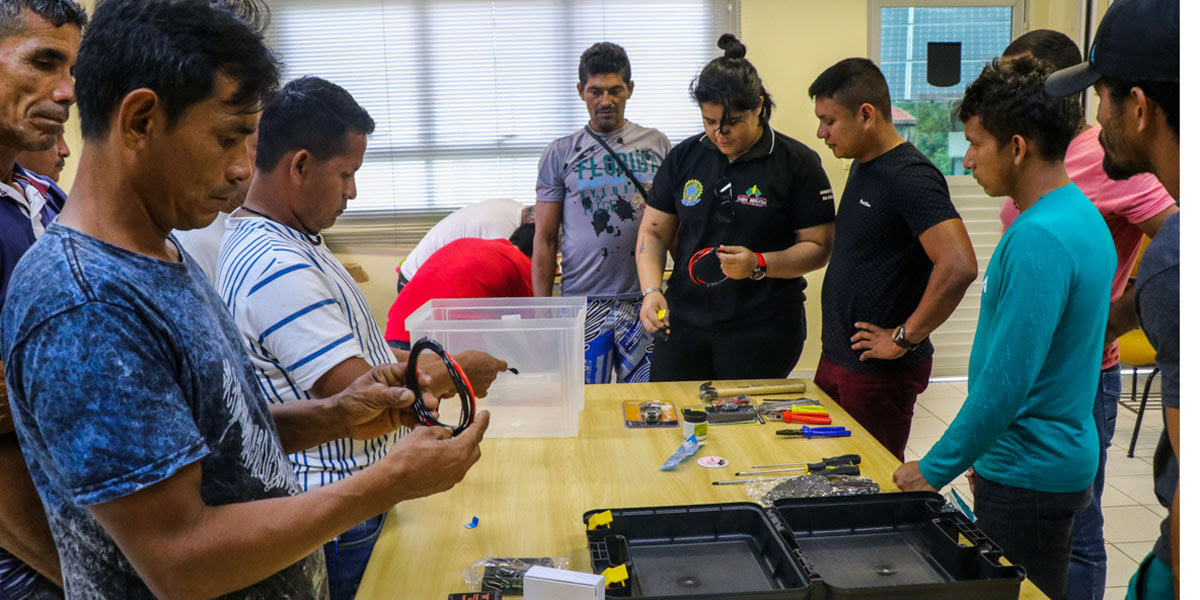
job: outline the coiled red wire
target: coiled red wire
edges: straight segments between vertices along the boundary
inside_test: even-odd
[[[717,285],[729,278],[726,276],[719,280],[711,282],[707,282],[701,279],[696,275],[694,270],[697,263],[704,257],[714,253],[718,250],[718,247],[710,247],[699,250],[693,255],[689,261],[688,270],[688,274],[692,282],[698,285],[709,287]]]
[[[451,355],[437,342],[424,336],[413,344],[409,354],[406,375],[406,384],[409,390],[413,392],[416,398],[413,406],[419,421],[425,426],[439,426],[451,429],[453,437],[459,435],[474,422],[476,411],[476,398],[469,380],[461,367]],[[418,384],[417,359],[420,353],[426,350],[431,351],[441,358],[448,370],[462,404],[462,411],[459,424],[454,426],[441,423],[433,411],[426,407],[422,399],[423,394]]]

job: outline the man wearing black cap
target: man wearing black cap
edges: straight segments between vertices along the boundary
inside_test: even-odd
[[[1175,201],[1153,174],[1144,173],[1123,181],[1115,181],[1103,171],[1105,152],[1099,140],[1101,128],[1088,125],[1081,110],[1075,135],[1067,149],[1063,164],[1071,179],[1097,208],[1108,226],[1118,256],[1118,267],[1112,283],[1110,315],[1105,332],[1105,346],[1093,411],[1099,442],[1099,466],[1094,483],[1092,502],[1074,516],[1066,600],[1103,600],[1107,578],[1107,555],[1104,534],[1103,496],[1107,453],[1114,435],[1122,384],[1118,337],[1139,327],[1133,307],[1133,288],[1131,274],[1140,256],[1144,238],[1156,236],[1163,223],[1179,211]],[[1083,60],[1079,47],[1071,38],[1060,32],[1042,29],[1029,32],[1013,41],[1003,52],[1003,61],[1029,55],[1046,62],[1056,71],[1080,64]],[[1000,218],[1006,229],[1022,214],[1012,199],[1007,199]]]
[[[1154,174],[1177,202],[1179,198],[1179,0],[1121,0],[1112,4],[1099,26],[1088,62],[1056,73],[1045,82],[1048,93],[1067,96],[1094,85],[1100,97],[1097,119],[1104,129],[1099,138],[1105,150],[1104,168],[1109,177],[1121,180],[1146,171]],[[1166,427],[1154,458],[1155,491],[1159,501],[1171,511],[1163,523],[1161,536],[1130,582],[1128,598],[1178,598],[1179,576],[1179,382],[1179,214],[1166,221],[1143,256],[1135,289],[1134,306],[1143,330],[1156,351],[1156,362],[1162,374],[1161,387]]]

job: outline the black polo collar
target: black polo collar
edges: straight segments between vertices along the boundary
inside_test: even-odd
[[[775,132],[765,123],[763,123],[763,133],[753,147],[747,152],[734,161],[735,162],[760,158],[770,155],[773,151],[775,147]],[[720,150],[705,132],[701,137],[701,145],[713,151],[720,152]]]

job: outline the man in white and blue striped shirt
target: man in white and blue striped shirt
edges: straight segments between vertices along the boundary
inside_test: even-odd
[[[244,205],[229,217],[216,276],[217,287],[241,332],[261,389],[270,402],[283,403],[338,393],[370,367],[406,359],[389,348],[356,282],[326,246],[319,232],[331,226],[356,193],[354,177],[363,160],[367,137],[374,129],[374,121],[341,86],[308,76],[287,84],[265,110],[260,121],[255,173]],[[306,491],[337,481],[381,459],[401,433],[396,431],[372,440],[339,439],[290,456],[301,485]],[[357,525],[325,546],[332,599],[353,597],[383,523],[383,514]],[[485,363],[482,368],[466,367],[476,390],[485,389],[506,364],[482,354],[467,363]],[[435,393],[443,386],[430,382]]]

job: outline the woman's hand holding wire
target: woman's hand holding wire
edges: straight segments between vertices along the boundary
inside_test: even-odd
[[[722,272],[730,279],[739,280],[749,278],[754,270],[758,265],[757,259],[754,252],[743,246],[730,246],[720,245],[717,250],[717,255],[720,261]]]

